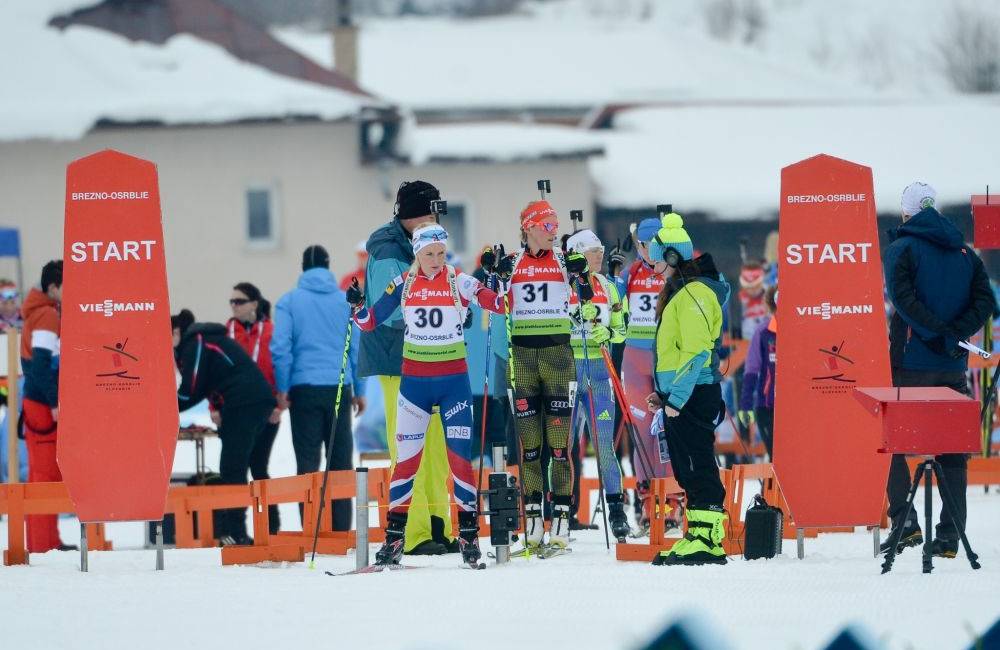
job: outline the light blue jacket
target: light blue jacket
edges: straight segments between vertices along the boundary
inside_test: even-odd
[[[278,392],[288,392],[292,387],[301,385],[322,386],[338,385],[348,323],[353,327],[344,384],[353,386],[355,395],[364,395],[364,382],[357,381],[357,365],[360,331],[353,323],[344,291],[340,290],[332,273],[326,268],[312,268],[301,275],[296,288],[281,297],[275,308],[274,329],[270,347]]]

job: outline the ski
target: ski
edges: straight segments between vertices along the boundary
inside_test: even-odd
[[[556,546],[550,546],[546,545],[537,552],[537,557],[540,559],[548,559],[568,554],[572,552],[572,548]]]
[[[392,571],[418,569],[426,568],[428,567],[397,564],[382,565],[377,564],[342,573],[334,573],[329,571],[325,571],[326,575],[334,577],[353,575],[359,575],[376,573],[380,573],[386,571]]]
[[[473,562],[471,563],[463,563],[462,567],[466,569],[475,570],[482,570],[486,569],[486,564],[482,562]]]

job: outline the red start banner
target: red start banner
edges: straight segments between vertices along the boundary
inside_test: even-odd
[[[178,433],[178,411],[157,173],[155,164],[110,149],[72,162],[67,169],[64,240],[64,277],[62,303],[58,463],[80,521],[94,522],[162,519]]]
[[[877,453],[881,443],[880,423],[857,404],[852,391],[856,386],[891,386],[883,281],[871,168],[822,154],[782,169],[779,229],[779,278],[776,401],[774,452],[775,472],[797,527],[871,525],[879,522],[884,502],[889,456]]]

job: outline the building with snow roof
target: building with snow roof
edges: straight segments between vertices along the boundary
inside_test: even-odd
[[[392,216],[395,189],[402,180],[420,178],[433,182],[450,202],[446,222],[466,263],[472,263],[482,243],[500,241],[515,245],[519,210],[536,195],[535,179],[551,178],[557,210],[583,209],[593,216],[593,190],[585,162],[604,146],[593,135],[566,127],[507,124],[446,125],[424,130],[403,118],[398,108],[341,73],[322,68],[214,0],[41,0],[0,5],[0,60],[18,63],[5,72],[4,102],[0,103],[0,223],[20,227],[26,276],[30,281],[44,262],[61,256],[66,164],[106,147],[155,161],[159,170],[168,271],[174,309],[186,305],[202,318],[219,319],[227,314],[226,298],[233,283],[251,280],[274,299],[296,282],[302,248],[320,242],[330,250],[335,274],[352,269],[356,244]]]

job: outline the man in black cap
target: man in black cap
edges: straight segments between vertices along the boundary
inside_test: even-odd
[[[443,430],[439,414],[434,414],[429,425],[422,462],[414,481],[413,495],[407,521],[405,552],[409,554],[439,554],[458,551],[458,544],[452,535],[447,481],[450,476]],[[373,233],[366,244],[369,257],[366,269],[366,304],[373,305],[396,277],[408,270],[415,259],[411,243],[411,235],[418,226],[438,221],[431,208],[431,202],[441,198],[438,189],[424,181],[402,182],[398,190],[393,219]],[[393,316],[370,332],[362,333],[359,367],[360,377],[378,376],[383,393],[386,412],[387,436],[392,462],[396,461],[395,420],[401,373],[404,325],[401,312],[397,311]]]
[[[359,415],[364,409],[363,382],[358,381],[357,366],[360,332],[354,324],[351,338],[338,418],[334,423],[334,413],[348,326],[351,321],[351,309],[329,268],[329,254],[321,245],[311,245],[303,253],[301,274],[296,288],[282,296],[275,307],[274,330],[270,345],[280,408],[290,408],[293,444],[298,475],[320,470],[324,443],[332,445],[331,470],[352,470],[351,404]],[[350,499],[333,501],[333,530],[350,530],[352,516]]]

